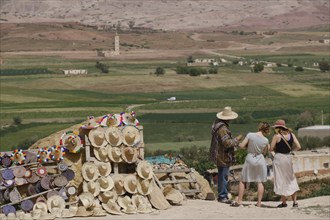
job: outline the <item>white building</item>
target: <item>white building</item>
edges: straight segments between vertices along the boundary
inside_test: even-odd
[[[85,69],[73,69],[71,70],[63,70],[63,73],[66,75],[85,75],[89,72]]]

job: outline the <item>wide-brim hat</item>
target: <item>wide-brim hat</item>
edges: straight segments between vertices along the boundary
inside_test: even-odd
[[[98,180],[100,187],[101,191],[103,192],[111,190],[114,186],[114,182],[112,178],[110,177],[112,176],[106,176],[108,177],[101,176]]]
[[[142,213],[144,214],[153,212],[152,206],[147,197],[137,194],[136,194],[132,196],[132,201],[133,205],[137,207],[137,211],[138,213]]]
[[[88,192],[84,192],[82,193],[78,196],[83,206],[87,209],[94,206],[94,195],[92,193]]]
[[[105,129],[102,127],[98,127],[91,130],[88,135],[91,145],[98,148],[101,147],[103,147],[107,145],[107,141],[105,137]]]
[[[125,177],[124,182],[124,187],[126,191],[132,194],[138,193],[137,192],[137,185],[138,181],[136,175],[132,174],[129,174]]]
[[[88,182],[84,181],[83,184],[83,192],[89,193],[93,194],[94,197],[98,196],[100,192],[100,185],[98,181],[92,181]]]
[[[41,186],[41,181],[38,181],[35,185],[35,189],[37,193],[37,194],[42,192],[46,190]]]
[[[38,151],[37,156],[39,164],[40,163],[44,163],[49,162],[51,155],[50,155],[51,153],[51,149],[47,148],[40,148]]]
[[[25,167],[21,166],[18,166],[13,168],[13,173],[15,177],[20,178],[24,177],[25,175],[26,170]]]
[[[78,206],[78,208],[76,212],[75,217],[85,217],[92,216],[93,214],[93,212],[92,211],[88,211],[84,206]]]
[[[8,154],[4,154],[4,156],[2,158],[2,165],[5,167],[10,167],[12,165],[12,161],[10,156]]]
[[[84,180],[89,181],[95,181],[98,177],[99,176],[99,172],[97,166],[95,165],[96,164],[91,162],[87,162],[83,164],[82,169],[82,175],[84,179]]]
[[[45,177],[47,175],[47,171],[46,167],[38,167],[36,171],[36,174],[40,177]]]
[[[20,193],[16,187],[14,187],[9,194],[9,198],[12,203],[19,202],[22,198],[21,194]]]
[[[122,215],[123,213],[122,214],[120,206],[116,203],[116,202],[112,200],[108,200],[108,202],[106,203],[102,203],[102,207],[109,213],[115,215]]]
[[[274,128],[281,127],[285,129],[289,129],[286,127],[286,122],[284,120],[280,119],[281,120],[277,120],[272,127]]]
[[[108,149],[110,146],[111,145],[107,145],[107,146],[96,148],[93,149],[94,155],[97,160],[104,162],[108,162],[109,160],[108,153]]]
[[[106,129],[105,134],[106,139],[111,146],[119,146],[122,142],[122,134],[120,130],[116,127],[110,127]]]
[[[9,179],[11,180],[5,180],[3,181],[3,185],[8,188],[9,187],[14,185],[15,181],[14,179]]]
[[[65,200],[69,199],[68,198],[67,191],[65,187],[63,187],[58,191],[58,195],[60,196]]]
[[[55,195],[59,195],[59,192],[55,190],[53,190],[48,192],[47,191],[46,198],[49,199],[51,197]]]
[[[27,183],[26,179],[22,177],[15,177],[14,181],[16,186],[21,186]]]
[[[152,192],[153,188],[153,184],[151,182],[152,180],[147,179],[143,179],[139,178],[138,180],[137,187],[137,191],[142,195],[148,195]]]
[[[98,198],[102,203],[106,203],[110,200],[117,201],[118,196],[115,190],[108,190],[110,191],[105,191],[100,193],[98,197]]]
[[[122,123],[122,118],[120,114],[110,114],[103,116],[101,120],[100,119],[100,123],[102,126],[113,127],[117,127],[121,125]]]
[[[23,177],[27,179],[31,177],[32,177],[32,175],[33,171],[29,168],[25,168],[25,173]]]
[[[229,106],[225,107],[224,106],[224,110],[216,114],[216,117],[223,120],[232,120],[238,117],[238,114],[236,112],[232,111],[231,107],[227,107]]]
[[[12,205],[4,205],[6,206],[2,207],[2,214],[3,212],[6,216],[10,213],[14,213],[15,215],[16,211],[16,208]]]
[[[181,192],[173,188],[172,186],[168,185],[166,186],[165,186],[163,190],[162,189],[163,194],[167,200],[171,202],[173,204],[181,204],[184,199],[184,198]]]
[[[48,208],[46,203],[42,202],[36,202],[33,207],[33,211],[37,210],[41,210],[39,211],[46,213],[48,212]]]
[[[27,182],[31,183],[35,183],[40,180],[40,177],[34,172],[32,172],[31,176],[28,178],[26,178]]]
[[[126,209],[123,209],[122,211],[127,214],[136,214],[137,212],[137,207],[132,204],[128,204]]]
[[[87,121],[88,122],[80,127],[83,129],[88,129],[88,130],[96,128],[100,126],[101,125],[97,122],[95,117],[93,116],[88,116]]]
[[[123,143],[128,146],[136,146],[141,142],[142,138],[140,131],[136,126],[126,125],[122,130],[123,139]]]
[[[121,158],[122,152],[122,151],[120,147],[113,147],[109,146],[108,149],[108,156],[112,162],[114,162],[118,163],[123,161],[122,156]]]
[[[7,169],[1,171],[2,178],[5,180],[11,180],[15,178],[14,174],[12,169],[7,168]]]
[[[51,149],[51,156],[50,154],[51,160],[58,162],[63,160],[64,158],[65,152],[65,148],[60,146],[53,146]]]
[[[62,145],[71,153],[76,153],[80,152],[80,151],[83,146],[83,141],[82,139],[77,132],[70,131],[66,131],[68,132],[63,133],[60,139],[60,145]]]
[[[68,181],[70,181],[74,179],[75,177],[75,173],[72,169],[68,169],[64,171],[64,173],[63,171],[61,175],[66,177]]]
[[[53,195],[53,196],[47,199],[47,206],[48,210],[52,213],[54,212],[58,212],[61,213],[65,207],[65,201],[61,196],[57,195]]]
[[[20,205],[22,210],[26,212],[28,212],[32,210],[34,205],[33,201],[31,200],[23,200]]]
[[[138,152],[136,148],[130,147],[123,147],[122,150],[122,157],[125,162],[131,164],[131,163],[135,163],[137,161],[138,157]]]
[[[37,197],[36,202],[36,203],[41,202],[47,204],[47,199],[42,195],[41,195]]]
[[[62,162],[57,164],[57,169],[62,172],[66,171],[68,169],[68,165],[66,163]]]
[[[11,155],[11,160],[12,160],[14,164],[23,164],[25,161],[25,153],[22,153],[24,152],[20,149],[18,150],[14,150],[12,154]]]
[[[147,161],[143,160],[145,161],[140,161],[138,164],[136,169],[138,176],[144,179],[151,179],[153,175],[153,168],[151,164]]]
[[[54,185],[58,187],[63,187],[67,185],[69,181],[68,181],[67,177],[63,175],[58,175],[60,176],[55,177],[53,182],[53,186]]]
[[[112,178],[114,182],[114,189],[118,195],[121,195],[125,194],[126,191],[124,187],[124,176],[121,174],[116,174],[112,175]]]
[[[37,154],[33,152],[28,151],[24,152],[26,153],[25,158],[25,162],[26,164],[31,163],[37,162],[38,160]]]
[[[130,111],[132,112],[126,113],[121,114],[122,118],[122,122],[126,125],[135,125],[135,126],[139,125],[139,121],[136,118],[136,113],[134,111]]]
[[[130,197],[126,195],[127,196],[120,196],[117,198],[117,202],[121,208],[126,209],[127,209],[127,208],[129,204],[133,204],[132,201],[131,197]]]
[[[103,162],[95,161],[95,163],[98,169],[100,176],[109,176],[112,170],[111,163],[107,162]]]
[[[30,196],[35,195],[37,193],[35,187],[36,186],[32,184],[28,184],[27,187],[27,194]]]
[[[42,177],[40,181],[41,185],[42,188],[46,190],[49,190],[51,187],[51,183],[50,185],[52,178],[49,176],[46,176]]]
[[[71,186],[67,187],[67,192],[69,196],[74,196],[78,194],[78,189],[74,186]]]

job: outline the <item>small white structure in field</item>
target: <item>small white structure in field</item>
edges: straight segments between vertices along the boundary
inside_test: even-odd
[[[170,101],[176,101],[176,97],[171,97],[166,100]]]
[[[66,76],[69,75],[83,75],[88,73],[89,72],[85,69],[73,69],[71,70],[63,70],[63,71]]]

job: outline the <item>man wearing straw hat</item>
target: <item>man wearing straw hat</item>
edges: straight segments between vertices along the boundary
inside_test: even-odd
[[[232,137],[230,128],[229,127],[229,122],[234,119],[238,117],[237,113],[231,110],[231,107],[225,107],[224,110],[216,114],[216,118],[212,126],[212,137],[210,149],[210,159],[217,165],[218,169],[218,201],[224,203],[230,204],[231,202],[228,197],[227,185],[228,181],[229,167],[234,164],[234,148],[238,146],[239,142],[243,135],[240,135],[235,138]]]

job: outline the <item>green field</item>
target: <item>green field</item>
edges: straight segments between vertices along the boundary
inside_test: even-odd
[[[269,70],[259,73],[251,73],[249,66],[240,66],[230,63],[220,64],[218,74],[211,74],[207,76],[197,76],[179,75],[175,73],[175,68],[187,58],[179,57],[177,62],[164,60],[142,61],[123,61],[107,60],[101,61],[110,66],[108,74],[102,74],[95,67],[96,60],[83,60],[67,59],[56,56],[40,56],[7,55],[5,64],[0,69],[4,74],[0,74],[0,123],[1,127],[0,142],[0,151],[12,149],[30,141],[43,138],[49,135],[83,121],[90,115],[99,116],[110,113],[119,113],[130,108],[137,112],[137,117],[144,129],[144,137],[145,145],[148,151],[161,150],[176,150],[182,147],[196,146],[201,147],[209,147],[211,125],[217,112],[221,111],[225,106],[231,106],[234,111],[238,112],[239,116],[231,125],[234,135],[243,134],[255,130],[259,121],[267,121],[271,123],[280,118],[285,119],[290,127],[295,128],[303,112],[311,112],[313,124],[321,124],[321,111],[324,115],[324,123],[330,125],[329,72],[324,73],[317,70],[306,70],[302,72],[296,72],[292,67],[274,67]],[[278,63],[291,63],[311,68],[312,63],[330,58],[322,54],[318,55],[294,53],[290,55],[248,55],[245,59],[255,59]],[[90,72],[87,76],[79,76],[65,77],[60,71],[65,68],[86,69]],[[165,74],[161,76],[156,76],[152,74],[158,66],[165,68]],[[13,125],[13,118],[21,118],[21,124]],[[166,99],[174,95],[178,101],[171,102]],[[34,75],[32,69],[38,71]]]

